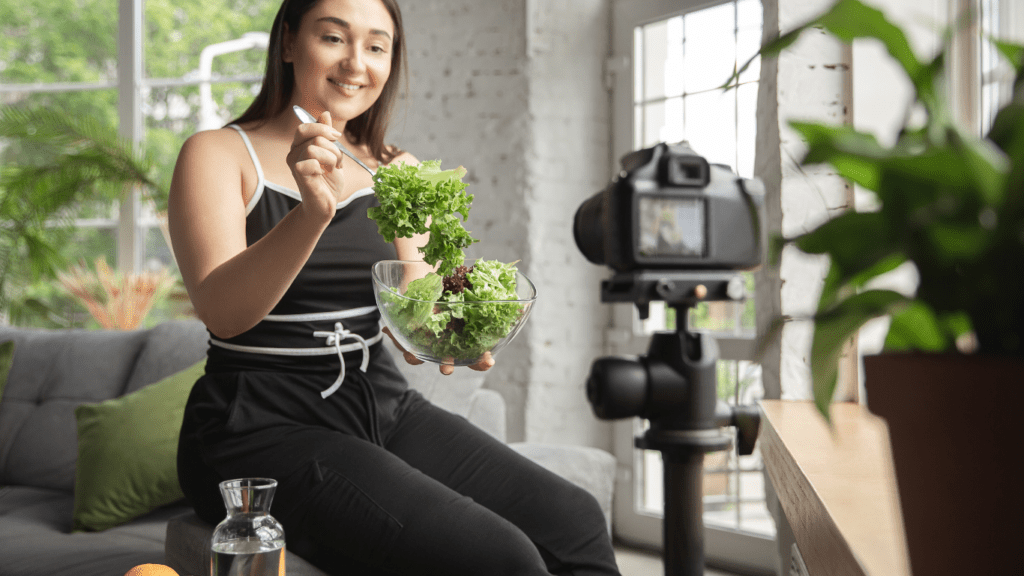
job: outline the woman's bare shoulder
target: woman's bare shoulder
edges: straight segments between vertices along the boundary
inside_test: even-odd
[[[188,137],[183,145],[182,150],[200,154],[209,154],[217,156],[229,155],[233,156],[245,151],[244,145],[237,131],[231,128],[226,128],[203,130]]]
[[[191,191],[205,197],[230,197],[229,191],[250,188],[247,182],[256,178],[255,174],[248,174],[247,169],[253,172],[246,147],[236,131],[230,128],[201,131],[189,136],[183,144],[178,157],[172,182],[172,194],[180,194]]]

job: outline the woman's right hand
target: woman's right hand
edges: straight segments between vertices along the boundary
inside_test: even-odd
[[[296,130],[291,149],[287,157],[287,162],[295,180],[302,198],[300,208],[311,216],[328,220],[334,217],[337,203],[342,195],[344,181],[342,170],[342,160],[344,156],[333,142],[342,138],[342,134],[334,128],[329,110],[321,114],[318,123],[301,123]]]

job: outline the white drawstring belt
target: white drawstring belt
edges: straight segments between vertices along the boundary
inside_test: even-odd
[[[341,322],[335,322],[334,331],[318,331],[314,332],[314,337],[325,337],[327,346],[335,346],[340,363],[340,368],[339,375],[334,383],[327,389],[321,392],[321,396],[325,399],[336,391],[341,386],[345,376],[345,361],[343,355],[343,347],[341,341],[352,338],[358,340],[363,352],[360,370],[365,373],[367,371],[369,360],[369,348],[366,340],[362,337],[344,328]]]
[[[227,343],[211,337],[211,344],[230,350],[266,354],[292,356],[311,356],[337,354],[340,362],[339,375],[333,384],[320,394],[325,399],[340,388],[344,380],[346,372],[344,353],[362,349],[361,372],[367,372],[370,356],[369,346],[378,343],[383,337],[383,333],[379,332],[368,340],[349,330],[339,321],[335,323],[333,331],[315,331],[312,336],[326,339],[327,346],[312,348],[287,348],[250,346]],[[363,315],[376,310],[375,305],[342,311],[319,313],[284,315],[267,315],[263,320],[280,322],[295,321],[336,320]],[[356,339],[356,343],[342,344],[343,340]]]

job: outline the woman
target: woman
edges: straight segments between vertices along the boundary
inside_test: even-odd
[[[404,44],[400,13],[393,0],[285,0],[272,28],[266,78],[253,106],[227,128],[197,133],[183,145],[174,174],[169,209],[171,235],[182,276],[197,313],[209,329],[211,341],[205,376],[197,382],[188,401],[180,439],[178,470],[183,491],[201,518],[215,524],[225,517],[217,482],[234,477],[272,477],[280,482],[272,511],[285,527],[288,547],[328,572],[342,574],[443,574],[447,575],[618,574],[603,516],[591,495],[524,458],[464,420],[434,406],[409,387],[382,346],[369,272],[372,263],[384,259],[419,260],[423,237],[385,243],[365,213],[375,203],[370,175],[338,152],[332,141],[340,139],[369,167],[416,158],[382,142],[402,74]],[[318,115],[321,122],[300,125],[291,108],[296,103]],[[471,368],[484,371],[494,363],[488,357]]]

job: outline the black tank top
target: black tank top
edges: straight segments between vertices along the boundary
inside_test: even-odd
[[[297,349],[324,348],[335,344],[327,338],[326,332],[346,331],[372,343],[380,339],[379,312],[376,308],[371,277],[371,266],[377,261],[397,258],[395,247],[380,236],[376,223],[367,216],[367,208],[380,205],[369,187],[357,191],[337,205],[337,211],[300,272],[269,315],[248,331],[228,339],[219,339],[212,335],[207,364],[207,371],[259,369],[317,371],[338,369],[338,356],[329,354],[289,356],[287,352],[260,353],[252,348]],[[239,126],[231,125],[241,136],[255,165],[258,178],[256,191],[246,207],[246,239],[249,246],[267,234],[284,216],[301,202],[301,195],[295,190],[266,181],[258,158],[245,132]],[[360,340],[354,336],[345,336],[343,343],[352,349]],[[358,360],[362,354],[345,354]]]

